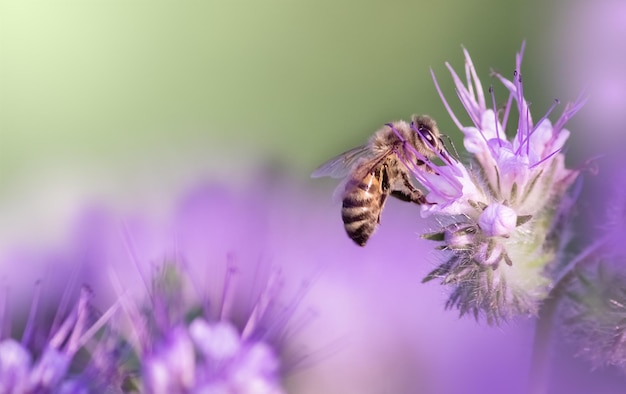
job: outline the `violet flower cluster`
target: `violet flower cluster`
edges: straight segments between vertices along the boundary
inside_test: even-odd
[[[493,89],[488,89],[492,97],[486,96],[468,52],[464,50],[466,82],[447,64],[455,84],[457,95],[471,121],[469,125],[462,124],[453,112],[435,79],[435,84],[452,119],[464,136],[464,146],[471,160],[468,166],[456,161],[433,172],[414,171],[414,175],[429,191],[426,199],[433,204],[422,206],[422,216],[436,218],[437,228],[424,237],[442,243],[440,247],[446,255],[445,262],[430,273],[423,281],[439,278],[443,284],[451,287],[451,294],[446,306],[458,308],[461,314],[484,315],[490,323],[516,315],[535,315],[549,291],[564,248],[568,241],[566,221],[575,196],[570,193],[580,171],[566,168],[562,149],[570,133],[563,126],[585,104],[582,98],[566,106],[561,116],[553,123],[548,118],[558,101],[538,121],[534,121],[523,90],[521,67],[524,47],[516,56],[515,69],[512,81],[497,73],[492,74],[509,92],[505,107],[497,109]]]
[[[273,394],[286,393],[282,383],[286,373],[298,366],[298,352],[285,349],[285,338],[298,331],[289,325],[307,288],[301,285],[296,295],[285,300],[283,277],[261,254],[253,261],[243,261],[257,253],[256,246],[221,254],[229,249],[229,236],[240,237],[247,231],[234,228],[232,232],[226,227],[244,219],[250,232],[256,230],[250,207],[216,190],[211,193],[199,193],[186,200],[173,225],[178,238],[167,240],[125,220],[113,237],[109,225],[112,218],[86,220],[86,230],[97,238],[97,245],[87,246],[89,237],[81,233],[80,257],[86,265],[79,269],[78,260],[73,270],[83,270],[82,280],[94,282],[95,290],[83,288],[73,309],[67,311],[77,278],[69,278],[57,315],[51,325],[45,317],[50,313],[36,298],[21,337],[13,338],[8,327],[20,325],[9,319],[6,293],[0,300],[0,327],[5,328],[0,339],[0,393],[179,393],[183,392]],[[217,209],[230,223],[215,229],[222,238],[219,244],[206,243],[211,230],[202,232],[198,226],[209,229],[216,224],[203,219]],[[99,300],[112,299],[104,311],[93,305],[94,292]],[[24,259],[13,263],[28,266],[30,262]],[[44,316],[38,320],[38,307]]]
[[[167,264],[162,268],[166,273],[157,276],[148,301],[134,303],[123,296],[119,302],[129,319],[124,328],[117,328],[121,323],[109,312],[96,321],[91,316],[94,312],[88,303],[92,293],[84,288],[75,308],[57,327],[53,327],[40,349],[32,343],[32,331],[38,325],[31,317],[21,340],[6,337],[0,341],[0,393],[54,393],[133,392],[164,393],[185,392],[252,393],[280,394],[285,392],[281,385],[281,364],[276,345],[291,311],[285,310],[277,317],[273,304],[278,282],[269,284],[241,330],[227,316],[227,312],[219,319],[212,319],[205,314],[208,306],[183,300],[183,292],[188,289],[176,264]]]
[[[20,340],[7,336],[0,338],[0,393],[86,393],[100,390],[105,384],[106,375],[99,372],[95,358],[87,362],[78,358],[78,351],[88,349],[95,333],[106,320],[106,314],[98,320],[95,319],[95,313],[90,304],[92,293],[88,288],[82,287],[77,304],[69,312],[65,311],[66,304],[62,303],[49,330],[43,330],[38,318],[38,305],[41,294],[38,290],[31,307],[31,311]],[[2,313],[0,317],[0,327],[8,327],[10,318]],[[0,309],[3,313],[7,311],[6,294],[4,294],[3,304]]]
[[[190,286],[189,280],[177,263],[165,263],[155,276],[148,299],[136,304],[121,302],[129,317],[134,335],[128,338],[130,351],[125,358],[136,362],[122,362],[117,370],[118,380],[143,392],[157,393],[190,392],[257,393],[277,394],[284,393],[280,379],[281,366],[277,349],[271,343],[285,326],[276,323],[282,319],[270,315],[279,283],[275,280],[268,283],[240,331],[232,320],[227,309],[234,294],[229,294],[228,288],[231,284],[227,283],[219,318],[211,318],[209,304],[198,299],[184,297]],[[229,276],[235,275],[234,270]]]

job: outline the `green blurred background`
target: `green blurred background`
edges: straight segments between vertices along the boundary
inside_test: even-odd
[[[525,90],[541,113],[559,92],[546,94],[545,84],[551,77],[544,54],[551,50],[545,39],[554,12],[539,2],[508,2],[489,0],[446,2],[279,1],[203,1],[151,2],[92,1],[86,2],[2,1],[0,7],[0,213],[11,216],[17,207],[36,216],[34,205],[41,205],[41,214],[51,210],[65,215],[84,196],[141,200],[175,191],[197,181],[246,176],[261,163],[270,162],[304,180],[319,163],[344,150],[361,143],[384,122],[425,112],[439,119],[440,127],[460,144],[460,133],[449,119],[431,81],[429,70],[432,66],[450,102],[457,102],[444,62],[448,61],[461,73],[463,65],[461,44],[468,48],[483,81],[488,80],[490,66],[510,76],[514,66],[514,54],[526,38]],[[499,104],[507,97],[500,93]],[[14,223],[22,220],[14,213]]]

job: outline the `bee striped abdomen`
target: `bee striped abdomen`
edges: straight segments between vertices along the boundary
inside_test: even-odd
[[[380,184],[371,174],[344,196],[342,208],[342,217],[346,231],[349,237],[360,246],[364,246],[376,228],[380,212],[380,199],[381,197]]]

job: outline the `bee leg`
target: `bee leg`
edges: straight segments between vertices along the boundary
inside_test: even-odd
[[[380,202],[382,207],[385,202],[387,197],[387,194],[383,194],[381,197],[381,198]],[[379,212],[377,219],[377,224],[380,224],[380,220],[382,211],[382,208]]]
[[[400,188],[392,191],[391,195],[403,201],[412,202],[419,205],[424,204],[430,204],[426,199],[424,193],[420,190],[414,187],[409,178],[407,173],[402,173],[401,176],[402,180],[402,184]]]
[[[422,171],[430,173],[437,175],[439,175],[433,168],[432,164],[428,164],[431,163],[430,160],[427,160],[426,162],[422,160],[417,160],[416,164]]]
[[[381,167],[380,172],[381,188],[380,207],[379,213],[377,219],[377,223],[380,224],[380,218],[382,211],[382,209],[390,192],[391,187],[389,179],[388,168],[386,164]]]
[[[428,204],[424,195],[420,190],[416,189],[415,188],[415,192],[407,192],[403,190],[395,190],[391,192],[391,195],[403,201],[415,203],[419,205],[424,204]]]

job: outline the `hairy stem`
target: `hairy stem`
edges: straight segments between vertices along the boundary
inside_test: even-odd
[[[550,371],[551,345],[553,327],[558,303],[561,299],[561,295],[565,290],[569,281],[573,278],[575,269],[584,262],[589,260],[587,258],[596,252],[606,243],[606,239],[600,239],[586,248],[577,256],[569,262],[557,277],[551,290],[548,296],[541,307],[536,326],[531,361],[528,389],[527,394],[544,394],[548,393],[548,387]]]
[[[548,393],[549,374],[550,370],[552,328],[556,310],[558,303],[558,291],[561,286],[556,286],[545,301],[540,310],[539,316],[536,325],[531,361],[528,388],[528,394],[544,394]]]

